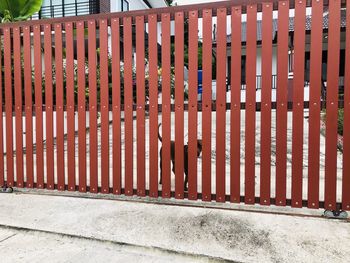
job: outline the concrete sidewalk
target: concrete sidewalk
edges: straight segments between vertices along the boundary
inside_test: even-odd
[[[238,262],[350,262],[350,222],[320,218],[321,210],[265,208],[256,208],[261,211],[248,211],[255,207],[235,206],[229,204],[219,205],[207,203],[184,201],[174,205],[158,204],[156,199],[152,202],[146,202],[139,199],[113,200],[85,198],[91,196],[77,194],[73,197],[63,196],[43,195],[44,191],[30,193],[0,194],[0,251],[2,255],[1,262],[119,262],[127,260],[132,262],[211,262],[227,260]],[[245,211],[227,210],[227,208],[237,209],[239,207],[249,209]],[[284,215],[284,212],[297,214],[296,216]],[[101,198],[109,196],[96,195]],[[182,206],[192,205],[197,207]]]

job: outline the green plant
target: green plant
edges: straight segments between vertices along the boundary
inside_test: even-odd
[[[339,109],[338,112],[338,134],[343,135],[343,131],[344,117],[344,109]]]
[[[338,109],[338,127],[337,131],[339,135],[343,135],[344,116],[344,109]],[[322,110],[322,119],[325,123],[326,121],[326,116],[327,112],[324,108],[324,110]]]
[[[0,0],[0,12],[1,22],[3,23],[8,22],[21,21],[26,20],[35,13],[39,11],[42,5],[42,0]]]

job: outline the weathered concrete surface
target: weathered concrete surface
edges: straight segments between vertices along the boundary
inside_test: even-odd
[[[170,253],[154,249],[121,245],[115,243],[88,239],[36,231],[12,229],[0,227],[0,253],[2,254],[1,263],[14,262],[78,262],[155,262],[159,263],[166,262],[210,262],[215,261],[214,259]]]
[[[346,221],[328,220],[321,218],[281,215],[207,208],[199,208],[153,204],[141,202],[89,199],[83,198],[26,194],[1,194],[0,199],[0,226],[6,226],[45,231],[112,242],[125,243],[147,248],[162,248],[155,251],[169,250],[197,255],[204,255],[241,262],[350,262],[350,224]],[[57,242],[63,242],[58,245],[53,241],[52,247],[64,250],[67,242],[75,243],[75,239],[57,237]],[[31,251],[32,245],[40,253],[37,249],[41,245],[24,241],[33,239],[29,237],[19,243],[21,249]],[[3,252],[15,245],[10,238],[0,243],[0,248]],[[87,248],[91,256],[85,261],[94,260],[94,254]],[[101,247],[101,252],[108,248],[99,243],[97,251]],[[77,254],[85,253],[77,248]],[[145,262],[153,261],[151,257],[149,261],[144,256]],[[44,236],[41,242],[46,243]],[[150,257],[155,254],[150,253]]]

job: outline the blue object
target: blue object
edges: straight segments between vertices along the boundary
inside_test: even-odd
[[[198,94],[202,94],[202,75],[203,71],[202,70],[198,70]]]
[[[202,70],[198,70],[198,85],[201,86],[202,84]]]

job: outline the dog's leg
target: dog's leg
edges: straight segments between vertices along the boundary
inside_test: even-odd
[[[187,191],[188,191],[188,145],[185,145],[184,148],[184,171],[185,175],[184,186],[184,190]]]
[[[184,189],[186,191],[188,191],[188,169],[185,168],[185,174]]]
[[[172,171],[175,176],[175,160],[172,160]]]

